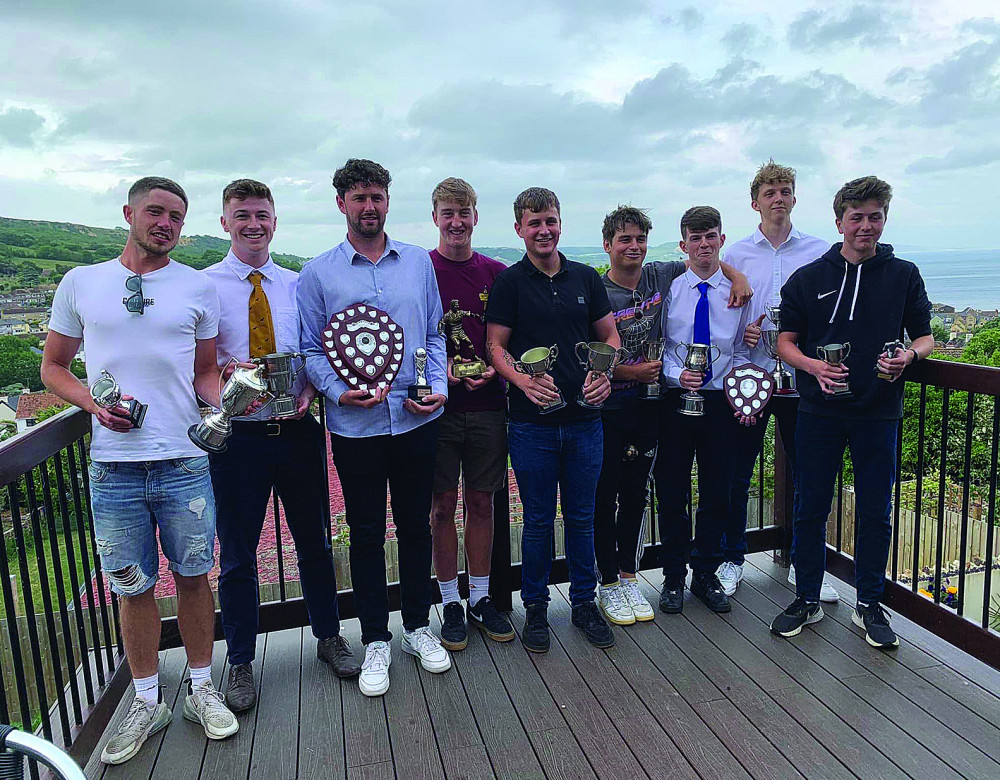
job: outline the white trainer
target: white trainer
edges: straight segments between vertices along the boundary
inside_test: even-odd
[[[451,669],[451,660],[448,651],[442,646],[440,641],[428,627],[423,627],[411,632],[403,631],[402,649],[409,654],[419,657],[423,668],[431,673],[441,673]]]
[[[220,740],[235,734],[239,729],[239,724],[235,716],[228,708],[225,703],[224,695],[210,683],[190,687],[190,692],[186,697],[183,710],[183,714],[186,719],[201,724],[207,737],[214,740]]]
[[[727,561],[719,566],[716,573],[724,592],[727,597],[734,595],[743,577],[744,571],[743,565],[737,564]]]
[[[827,603],[835,603],[839,602],[840,598],[839,594],[833,586],[825,572],[821,586],[820,601]],[[796,578],[794,565],[790,565],[787,579],[788,583],[794,586],[796,585]]]
[[[146,739],[167,726],[171,719],[171,711],[162,701],[150,710],[142,698],[136,697],[125,716],[119,725],[116,733],[103,748],[101,758],[105,764],[121,764],[136,755]]]
[[[611,585],[601,585],[598,590],[598,605],[608,621],[617,625],[631,625],[635,623],[636,618],[622,587],[618,583]]]
[[[384,641],[375,641],[367,645],[364,659],[359,679],[359,689],[365,696],[374,697],[383,695],[389,689],[389,667],[391,663],[391,654],[389,644]]]
[[[632,578],[621,578],[619,585],[623,592],[634,615],[636,621],[642,622],[654,620],[654,610],[639,589],[636,579]]]

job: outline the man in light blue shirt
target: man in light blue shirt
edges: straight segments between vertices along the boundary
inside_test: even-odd
[[[390,639],[384,558],[386,488],[390,489],[398,549],[404,651],[419,657],[425,670],[442,673],[451,667],[450,656],[429,629],[431,543],[429,519],[438,418],[447,397],[445,340],[436,327],[443,314],[433,264],[425,249],[391,240],[384,231],[391,177],[386,168],[369,160],[350,159],[334,176],[338,208],[347,217],[347,240],[309,262],[300,274],[297,292],[302,344],[309,381],[328,398],[327,415],[333,457],[343,491],[351,537],[350,559],[355,598],[366,653],[359,682],[362,694],[380,696],[389,688]],[[351,389],[333,368],[324,350],[323,332],[333,315],[355,304],[366,304],[386,312],[404,333],[403,359],[393,383],[373,390]],[[419,403],[408,397],[408,388],[416,383],[415,353],[419,348],[426,351],[426,379],[432,390]]]

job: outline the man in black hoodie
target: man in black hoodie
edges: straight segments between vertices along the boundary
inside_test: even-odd
[[[892,193],[889,184],[870,175],[845,184],[833,199],[836,224],[845,241],[833,245],[825,255],[795,272],[782,289],[781,322],[778,349],[781,359],[797,371],[797,384],[801,397],[796,435],[798,470],[795,515],[797,599],[771,623],[772,632],[789,638],[824,616],[818,600],[825,567],[826,523],[845,447],[850,447],[855,479],[857,510],[855,574],[858,601],[851,619],[866,630],[866,640],[874,647],[887,648],[899,645],[881,601],[891,533],[891,491],[895,474],[896,441],[902,410],[903,382],[896,382],[907,365],[929,355],[934,345],[929,319],[930,305],[919,270],[913,263],[894,257],[892,245],[879,243]],[[818,347],[850,344],[850,353],[839,366],[818,359]],[[903,338],[904,332],[912,341],[909,347],[884,353],[885,344]],[[879,379],[876,370],[892,378]]]

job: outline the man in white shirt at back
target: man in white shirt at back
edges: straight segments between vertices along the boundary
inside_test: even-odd
[[[122,636],[137,697],[100,756],[105,763],[119,764],[135,756],[148,736],[170,724],[171,711],[159,698],[158,667],[160,620],[153,589],[158,575],[157,534],[178,592],[178,621],[190,668],[190,685],[183,716],[202,725],[207,737],[220,740],[237,732],[239,725],[211,681],[215,606],[207,575],[213,564],[216,513],[207,457],[188,439],[187,428],[200,420],[196,395],[218,407],[220,372],[215,364],[219,305],[211,282],[199,272],[168,258],[180,237],[188,203],[183,188],[169,179],[146,177],[132,185],[123,212],[131,230],[120,257],[98,264],[70,269],[55,294],[41,368],[42,378],[49,390],[94,416],[90,472],[91,504],[97,548],[112,590],[120,596]],[[109,370],[124,391],[149,406],[140,427],[134,427],[125,411],[98,407],[87,389],[68,369],[81,341],[85,341],[88,382],[93,383]]]
[[[802,233],[791,224],[790,214],[796,203],[795,191],[796,171],[778,164],[772,159],[759,168],[750,186],[751,207],[760,214],[761,222],[752,234],[734,243],[725,254],[726,261],[747,276],[755,294],[749,305],[751,322],[745,338],[750,350],[750,361],[773,372],[775,361],[767,354],[761,332],[776,328],[766,315],[767,307],[780,305],[780,289],[794,271],[822,256],[831,247],[828,241]],[[760,415],[757,426],[741,427],[738,433],[736,470],[730,500],[730,514],[723,540],[724,560],[717,573],[726,595],[734,594],[743,575],[744,560],[747,549],[745,534],[749,488],[769,418],[773,415],[787,455],[794,471],[795,445],[795,424],[798,412],[798,394],[775,394]],[[835,602],[840,598],[828,581],[824,578],[822,597],[824,601]],[[788,579],[794,584],[794,565]],[[791,557],[794,564],[794,539]]]

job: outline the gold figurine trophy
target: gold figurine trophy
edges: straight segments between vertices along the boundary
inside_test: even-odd
[[[482,319],[481,315],[476,315],[469,311],[461,310],[459,301],[453,298],[448,309],[438,324],[438,332],[445,335],[449,353],[452,358],[452,373],[456,379],[480,377],[486,370],[486,364],[484,360],[476,355],[474,345],[464,330],[463,319],[467,317],[472,318]],[[466,356],[462,355],[463,347],[466,351]]]

